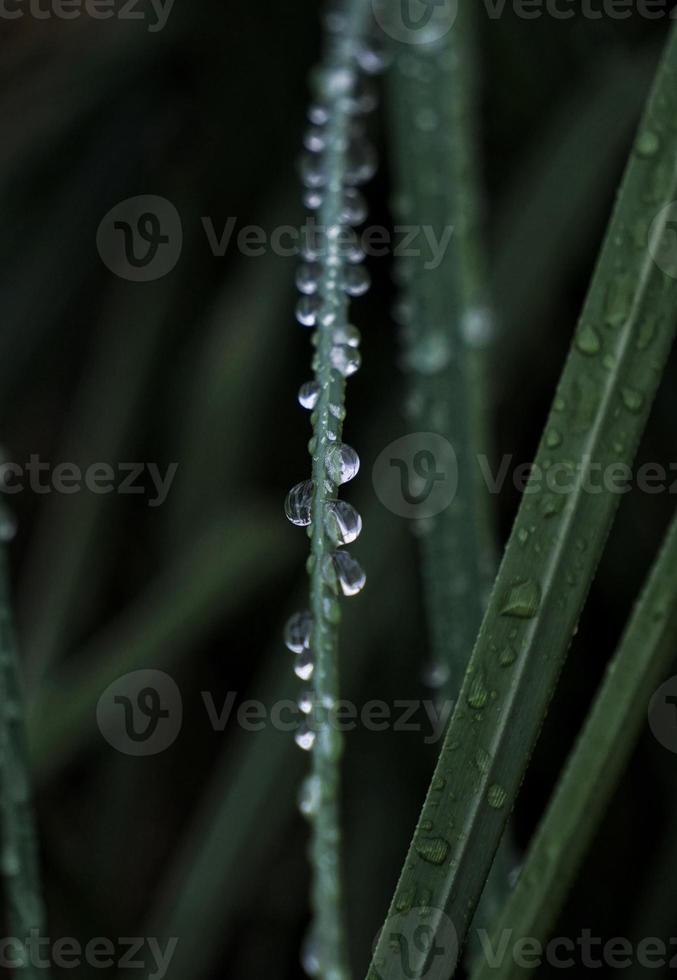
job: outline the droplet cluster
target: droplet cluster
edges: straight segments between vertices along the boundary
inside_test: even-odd
[[[306,528],[313,544],[310,562],[312,609],[294,614],[287,624],[284,642],[295,657],[294,673],[306,683],[313,679],[316,667],[313,645],[317,617],[334,626],[340,618],[339,596],[356,596],[365,585],[366,575],[358,562],[346,549],[360,534],[363,520],[352,504],[339,498],[338,489],[358,476],[360,461],[357,452],[341,440],[346,381],[360,369],[360,331],[348,321],[348,302],[367,293],[371,282],[358,229],[367,218],[367,206],[361,188],[376,172],[376,155],[366,135],[366,116],[376,108],[377,99],[372,76],[385,68],[385,58],[376,45],[350,39],[346,11],[336,7],[324,17],[331,49],[327,62],[314,70],[311,79],[313,95],[299,169],[304,188],[304,202],[313,219],[306,227],[295,281],[299,294],[295,315],[299,325],[313,330],[314,377],[300,386],[298,403],[311,414],[313,433],[309,446],[313,464],[312,478],[296,484],[285,500],[285,514],[292,524]],[[310,751],[318,741],[313,727],[321,685],[315,684],[312,690],[303,690],[298,707],[306,719],[296,733],[297,745]],[[301,811],[312,817],[312,808],[304,805]]]
[[[333,6],[326,16],[327,55],[311,76],[312,98],[299,166],[304,203],[309,212],[302,237],[301,260],[296,273],[298,324],[312,331],[313,377],[301,385],[297,401],[310,415],[312,433],[308,446],[312,461],[311,477],[295,485],[286,497],[285,512],[291,524],[306,528],[312,546],[307,568],[310,578],[310,609],[295,613],[286,624],[285,643],[294,656],[294,672],[304,684],[298,700],[300,722],[294,737],[301,750],[313,753],[313,767],[299,795],[299,810],[315,827],[314,851],[323,855],[315,865],[315,920],[302,960],[307,975],[342,980],[345,973],[336,924],[329,909],[337,903],[338,828],[327,815],[338,790],[338,763],[343,739],[333,723],[332,710],[336,702],[335,628],[341,617],[340,599],[357,595],[365,585],[367,575],[346,548],[360,536],[363,520],[353,505],[339,496],[339,489],[354,480],[361,466],[357,452],[342,439],[346,382],[361,368],[360,331],[348,320],[349,303],[369,291],[370,280],[360,228],[367,218],[367,205],[361,188],[376,172],[376,155],[367,137],[367,117],[378,105],[372,76],[384,67],[384,58],[375,46],[362,42],[364,9],[351,5],[350,10]]]

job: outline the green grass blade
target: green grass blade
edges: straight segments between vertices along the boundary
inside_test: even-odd
[[[509,930],[512,943],[524,936],[545,943],[619,778],[628,760],[645,716],[650,697],[672,662],[677,631],[677,518],[672,521],[663,549],[656,561],[574,749],[532,843],[518,883],[493,931],[492,948],[497,949],[498,938]],[[515,980],[532,972],[509,959],[498,970],[486,959],[480,961],[472,975],[473,980],[485,980],[497,976],[504,980]]]
[[[393,900],[392,916],[409,909],[412,916],[423,915],[437,942],[446,926],[445,913],[463,941],[561,669],[614,515],[619,495],[613,492],[589,493],[585,484],[596,472],[632,462],[673,339],[677,306],[677,276],[666,275],[653,260],[648,243],[655,249],[666,231],[666,212],[652,225],[654,217],[677,194],[677,130],[671,125],[676,110],[677,34],[673,31],[650,98],[537,457],[535,473],[524,496],[413,841]],[[382,933],[368,974],[369,978],[393,978],[401,974],[400,950],[387,927]],[[410,948],[409,977],[420,978],[426,974],[427,951]],[[539,474],[547,474],[551,486],[570,484],[566,493],[551,491]]]
[[[490,512],[490,497],[471,461],[487,447],[484,387],[481,383],[489,322],[483,256],[479,241],[479,195],[472,82],[471,5],[461,3],[455,25],[440,45],[399,45],[390,75],[389,105],[399,182],[395,200],[403,226],[413,222],[424,231],[410,257],[400,259],[399,273],[404,285],[403,319],[404,360],[410,379],[407,417],[413,431],[438,434],[451,444],[458,460],[459,484],[453,503],[437,513],[428,513],[426,500],[411,509],[420,542],[426,610],[431,637],[434,668],[445,694],[453,700],[458,696],[469,655],[480,624],[495,571]]]
[[[334,559],[352,561],[345,552],[336,552],[337,547],[355,540],[361,528],[361,519],[350,505],[336,499],[339,485],[354,477],[338,474],[331,460],[341,454],[346,380],[359,367],[358,338],[348,321],[348,263],[341,237],[351,223],[345,217],[348,179],[354,125],[352,101],[358,98],[358,46],[362,44],[369,8],[366,0],[349,0],[340,16],[340,27],[328,32],[327,53],[314,78],[316,93],[326,117],[322,132],[322,154],[317,164],[322,172],[322,201],[319,211],[320,225],[324,229],[317,280],[314,317],[298,317],[316,328],[313,340],[316,350],[313,363],[316,400],[313,406],[312,469],[312,481],[294,488],[287,497],[286,514],[293,523],[309,525],[311,552],[309,568],[311,625],[307,653],[313,657],[311,725],[304,748],[312,748],[312,778],[319,802],[313,814],[310,853],[312,869],[313,944],[317,951],[318,975],[329,980],[343,980],[349,973],[342,905],[341,840],[339,805],[341,735],[331,724],[330,711],[339,698],[338,637],[340,575]],[[304,182],[311,191],[318,181],[305,174]],[[302,308],[309,299],[305,295],[300,302]]]
[[[8,935],[20,943],[30,938],[35,929],[40,937],[45,935],[45,918],[42,897],[34,820],[32,810],[25,736],[23,702],[20,688],[18,658],[11,614],[6,550],[4,545],[0,551],[0,696],[2,707],[0,728],[0,842],[2,850],[0,868],[5,894]],[[34,965],[26,951],[6,949],[6,955],[20,964],[20,975],[30,980],[45,975],[45,971]]]

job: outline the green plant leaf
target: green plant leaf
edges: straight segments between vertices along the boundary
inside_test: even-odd
[[[620,494],[608,491],[590,492],[585,484],[595,475],[632,462],[673,339],[677,306],[677,270],[653,259],[667,229],[668,205],[677,193],[677,131],[671,123],[676,109],[677,33],[673,31],[643,118],[600,257],[536,459],[536,467],[523,498],[422,813],[394,896],[391,917],[407,912],[426,921],[436,943],[451,926],[462,943],[542,723],[613,518]],[[401,949],[385,926],[368,973],[370,980],[401,976]],[[424,977],[430,948],[410,950],[410,977]],[[453,950],[446,948],[449,975],[454,971]]]
[[[509,933],[514,942],[524,937],[545,943],[597,828],[617,782],[627,762],[646,714],[648,702],[674,657],[674,644],[677,633],[677,519],[673,519],[665,542],[632,615],[618,649],[607,669],[605,678],[546,812],[532,841],[517,884],[492,932],[493,949],[497,949],[496,938]],[[479,960],[471,980],[484,980],[498,976],[503,980],[515,980],[532,972],[509,958],[497,969],[486,960]]]

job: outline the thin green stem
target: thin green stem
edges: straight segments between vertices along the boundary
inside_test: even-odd
[[[348,300],[344,286],[345,258],[341,236],[345,206],[345,178],[348,168],[351,116],[347,95],[354,94],[357,78],[355,54],[365,30],[368,5],[364,0],[350,0],[344,12],[345,28],[331,37],[319,84],[327,116],[324,132],[324,187],[320,216],[325,252],[322,258],[318,294],[320,301],[316,333],[315,380],[319,396],[313,416],[312,467],[310,602],[312,621],[310,644],[314,659],[313,684],[314,701],[313,714],[312,779],[319,798],[312,820],[311,858],[313,871],[312,902],[314,917],[312,939],[316,946],[319,974],[327,980],[341,980],[350,976],[342,910],[341,838],[339,809],[341,736],[331,725],[331,710],[339,698],[337,582],[326,572],[337,543],[341,543],[332,511],[337,491],[332,475],[329,455],[341,445],[342,423],[345,412],[345,372],[336,368],[337,331],[348,326]]]
[[[518,883],[492,933],[490,948],[499,949],[500,937],[509,935],[512,943],[524,937],[545,943],[597,828],[614,789],[632,751],[653,691],[672,662],[677,631],[677,522],[674,518],[664,545],[654,565],[616,653],[608,667],[605,678],[545,815],[530,846],[528,855]],[[532,972],[508,958],[498,969],[486,957],[478,962],[471,980],[487,980],[491,977],[514,980]]]
[[[619,493],[609,489],[608,474],[626,470],[633,460],[674,337],[677,302],[677,270],[669,251],[658,247],[669,239],[670,204],[677,193],[677,129],[672,125],[677,106],[677,33],[673,31],[638,135],[582,315],[488,607],[394,899],[391,916],[407,908],[413,920],[423,916],[431,931],[426,949],[409,949],[409,977],[426,976],[432,951],[444,957],[449,976],[455,971],[454,951],[444,937],[454,933],[462,944],[541,726],[616,511]],[[402,975],[401,944],[393,944],[392,928],[382,932],[368,976],[389,979]]]
[[[452,503],[435,514],[437,496],[432,494],[412,511],[421,546],[425,600],[435,666],[444,695],[455,700],[477,634],[495,570],[489,493],[478,481],[479,470],[474,462],[487,445],[483,367],[489,322],[479,224],[479,184],[476,158],[473,89],[472,10],[466,1],[460,4],[455,26],[438,45],[403,45],[397,49],[390,80],[390,107],[399,181],[395,203],[403,223],[416,223],[426,233],[418,238],[427,245],[418,254],[402,260],[399,271],[405,286],[402,311],[405,358],[410,377],[410,394],[407,406],[408,419],[421,434],[421,450],[428,449],[428,433],[436,433],[450,443],[457,461],[458,486]],[[434,463],[447,483],[455,477],[438,457]]]
[[[10,936],[16,944],[13,954],[19,975],[34,980],[46,973],[34,964],[24,945],[32,937],[45,935],[45,924],[34,821],[32,809],[25,739],[23,704],[19,680],[17,652],[11,613],[6,548],[0,547],[0,701],[2,708],[0,731],[0,829],[2,851],[0,863],[8,912],[7,924]]]

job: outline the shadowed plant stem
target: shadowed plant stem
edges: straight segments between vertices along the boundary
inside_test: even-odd
[[[312,750],[312,778],[319,800],[312,820],[311,859],[313,872],[312,903],[314,918],[311,937],[316,949],[319,975],[327,980],[343,980],[350,975],[343,921],[339,807],[341,736],[330,724],[330,711],[339,698],[337,623],[340,615],[336,597],[337,585],[327,575],[327,565],[338,541],[331,533],[331,505],[338,489],[331,479],[330,453],[340,446],[345,402],[345,373],[336,369],[333,356],[336,346],[336,331],[348,325],[348,301],[343,282],[345,259],[341,251],[341,231],[345,206],[344,193],[351,118],[342,81],[347,77],[356,82],[355,51],[364,33],[368,8],[367,0],[350,0],[345,9],[345,28],[329,39],[327,54],[321,68],[320,88],[326,111],[324,165],[326,169],[320,220],[327,240],[318,293],[321,303],[315,336],[315,379],[319,395],[313,416],[310,599],[312,622],[310,645],[314,659],[313,686],[313,724],[316,735]]]
[[[614,789],[631,753],[653,692],[672,662],[677,631],[677,521],[675,517],[671,525],[663,548],[653,568],[572,754],[530,847],[525,864],[514,892],[509,899],[491,937],[491,948],[498,950],[502,936],[509,935],[511,944],[524,937],[545,943],[597,828]],[[488,980],[497,976],[501,980],[516,980],[531,973],[508,956],[498,969],[483,957],[472,976],[472,980]]]
[[[495,567],[490,498],[480,479],[477,458],[487,445],[487,401],[484,383],[484,363],[490,324],[479,225],[480,197],[475,142],[473,12],[467,0],[462,0],[454,27],[439,44],[398,47],[391,74],[389,106],[395,140],[398,190],[394,205],[404,223],[415,223],[427,233],[419,236],[415,255],[401,259],[398,271],[405,290],[401,313],[406,367],[411,377],[407,419],[421,434],[421,450],[428,448],[427,433],[439,435],[451,445],[457,463],[458,485],[452,501],[441,500],[437,488],[412,508],[413,526],[420,539],[425,597],[437,684],[448,698],[456,700],[485,606]],[[435,466],[446,487],[454,483],[453,466],[431,446]]]
[[[540,729],[616,511],[619,495],[606,487],[587,490],[595,474],[632,463],[674,336],[677,307],[677,269],[667,245],[671,202],[677,193],[677,130],[673,125],[677,104],[677,34],[673,31],[650,98],[546,427],[469,666],[391,907],[391,916],[409,915],[411,924],[425,924],[429,933],[426,949],[409,949],[409,978],[416,980],[428,975],[431,950],[445,958],[445,972],[455,971],[454,934],[463,944],[484,883]],[[387,922],[377,946],[368,975],[371,980],[393,980],[402,973],[401,950]]]
[[[23,706],[18,673],[18,661],[10,603],[6,547],[2,545],[0,549],[0,698],[2,717],[0,732],[0,828],[2,849],[0,863],[6,900],[8,934],[17,944],[16,949],[32,936],[44,937],[45,925],[39,872],[36,837],[32,810],[25,738]],[[45,970],[33,964],[25,949],[9,954],[18,957],[17,975],[32,980],[46,976]]]
[[[454,25],[439,45],[422,45],[397,52],[391,77],[390,106],[399,170],[399,192],[396,199],[405,222],[420,214],[434,232],[438,255],[426,254],[401,260],[400,271],[405,293],[404,320],[405,361],[411,378],[408,417],[418,430],[440,434],[453,446],[458,464],[458,486],[452,503],[435,516],[419,521],[426,609],[433,650],[431,681],[449,700],[456,701],[485,608],[496,568],[492,499],[481,479],[480,457],[488,452],[490,403],[486,374],[493,326],[481,229],[481,200],[476,93],[475,6],[473,0],[461,0]],[[507,834],[488,880],[478,915],[483,922],[491,922],[509,890],[509,873],[517,862]]]

